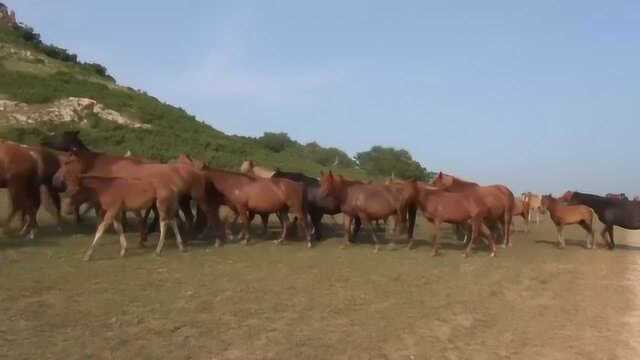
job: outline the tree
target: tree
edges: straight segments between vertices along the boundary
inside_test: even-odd
[[[311,142],[304,145],[304,150],[312,160],[316,163],[326,167],[353,168],[355,165],[355,161],[342,151],[334,147],[324,148],[315,142]]]
[[[262,137],[258,138],[258,141],[264,145],[268,149],[274,152],[278,153],[283,151],[288,147],[296,144],[288,135],[287,133],[281,132],[282,133],[265,132]]]
[[[405,179],[428,180],[429,174],[425,168],[418,162],[414,160],[409,152],[403,149],[396,149],[391,147],[373,146],[370,150],[356,154],[355,158],[359,166],[371,176],[389,176],[393,174],[397,177]]]

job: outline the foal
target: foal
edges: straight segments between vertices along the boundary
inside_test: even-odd
[[[127,244],[120,218],[124,210],[134,211],[141,225],[141,231],[145,230],[145,224],[142,220],[141,211],[145,210],[155,204],[158,209],[160,217],[160,239],[155,252],[159,256],[163,248],[167,224],[171,224],[180,251],[184,251],[183,243],[177,226],[176,217],[178,206],[177,194],[169,187],[161,185],[159,182],[134,179],[114,178],[91,176],[83,176],[69,172],[64,172],[64,179],[71,198],[72,206],[89,201],[99,206],[104,216],[98,227],[93,241],[84,256],[85,261],[89,261],[99,239],[111,223],[119,234],[121,247],[120,256],[125,256]]]
[[[590,235],[591,243],[587,237],[586,242],[586,248],[591,249],[589,248],[595,247],[595,243],[593,227],[593,211],[589,207],[582,205],[562,205],[559,200],[549,195],[542,196],[541,202],[542,208],[548,211],[551,219],[554,223],[557,229],[558,235],[558,244],[559,248],[565,248],[565,242],[563,234],[563,226],[578,224]]]

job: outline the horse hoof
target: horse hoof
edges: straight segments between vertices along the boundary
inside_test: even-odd
[[[83,261],[87,261],[86,262],[90,261],[91,257],[91,255],[86,255],[83,257]]]
[[[469,254],[468,253],[464,253],[463,256],[465,258],[469,258]]]
[[[493,258],[494,257],[496,257],[496,253],[494,252],[492,252],[492,254],[491,252],[489,256]]]
[[[217,240],[214,245],[217,249],[218,248],[222,247],[222,242],[218,240]]]
[[[120,257],[124,257],[126,253],[126,251],[122,250],[120,253]]]
[[[159,251],[155,251],[154,254],[156,257],[160,257],[161,256],[161,252]]]
[[[307,243],[307,248],[310,248],[308,249],[312,248],[312,243],[310,242]]]

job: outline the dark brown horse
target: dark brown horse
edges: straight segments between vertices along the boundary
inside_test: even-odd
[[[567,191],[560,199],[575,204],[580,204],[590,207],[595,212],[599,219],[605,226],[601,232],[601,236],[609,245],[610,249],[615,248],[614,233],[614,226],[618,226],[630,230],[640,230],[640,202],[628,201],[622,201],[591,194],[583,193],[575,191]],[[607,234],[610,237],[608,242],[606,238]]]
[[[20,232],[21,237],[28,234],[29,238],[34,239],[37,223],[37,213],[40,206],[40,176],[38,159],[32,153],[28,148],[11,142],[3,141],[0,144],[0,187],[8,189],[11,205],[11,210],[3,225],[5,229],[9,226],[16,214],[21,213],[25,216],[25,221],[24,225]]]
[[[469,256],[472,246],[481,235],[489,239],[490,256],[495,256],[495,244],[493,235],[487,226],[488,222],[495,221],[490,204],[486,204],[486,196],[477,191],[448,192],[418,181],[416,185],[419,193],[417,201],[417,206],[421,211],[427,221],[431,222],[435,228],[432,240],[433,256],[437,256],[439,248],[438,241],[440,234],[440,228],[443,223],[465,226],[470,223],[472,232],[464,253],[465,258]],[[411,235],[415,221],[410,221]],[[411,241],[408,248],[411,248],[413,242]]]
[[[336,199],[340,205],[340,209],[345,217],[345,247],[351,243],[353,234],[351,228],[354,218],[358,217],[371,233],[375,244],[374,251],[379,251],[379,240],[372,225],[372,221],[393,216],[400,220],[405,219],[408,209],[415,204],[417,193],[416,187],[409,184],[399,185],[394,187],[381,184],[365,184],[352,182],[340,176],[333,176],[332,172],[321,176],[321,195],[330,196]]]
[[[489,221],[501,225],[504,236],[503,245],[505,247],[511,245],[510,237],[513,214],[514,203],[515,199],[513,194],[506,186],[502,185],[481,186],[476,183],[465,181],[453,176],[440,172],[433,182],[433,186],[449,192],[473,193],[473,195],[482,197],[484,202],[490,208]]]
[[[629,200],[625,193],[608,193],[604,196],[607,198],[618,200],[627,201]]]
[[[548,211],[551,219],[554,223],[557,229],[558,237],[558,248],[565,248],[565,242],[563,234],[563,227],[567,225],[579,224],[589,235],[586,241],[585,247],[590,248],[595,247],[595,243],[593,227],[593,212],[589,207],[582,205],[564,205],[557,199],[550,195],[546,195],[542,197],[542,207]]]
[[[160,224],[160,238],[156,251],[157,256],[161,253],[164,243],[167,224],[172,226],[180,250],[184,251],[181,237],[176,222],[176,217],[178,202],[178,196],[170,184],[161,180],[149,180],[101,177],[80,175],[76,160],[70,157],[64,160],[60,173],[63,179],[71,199],[71,204],[76,205],[88,202],[98,205],[103,215],[102,220],[97,229],[95,236],[84,257],[85,262],[89,260],[99,239],[107,228],[112,224],[120,236],[121,249],[120,256],[125,256],[127,244],[122,225],[119,220],[124,210],[134,211],[139,220],[141,234],[147,231],[141,212],[154,205],[159,210]]]

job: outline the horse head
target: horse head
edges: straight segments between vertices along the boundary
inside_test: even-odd
[[[79,137],[79,130],[74,130],[72,131],[65,131],[59,135],[53,134],[41,140],[41,145],[60,151],[70,152],[71,151],[90,151],[90,149],[83,143]]]
[[[569,202],[572,200],[574,193],[573,191],[567,191],[558,199],[564,202]]]
[[[52,182],[53,186],[60,192],[64,192],[75,189],[79,186],[79,176],[84,172],[85,168],[81,158],[76,153],[72,152],[60,156],[60,167],[53,177]]]

